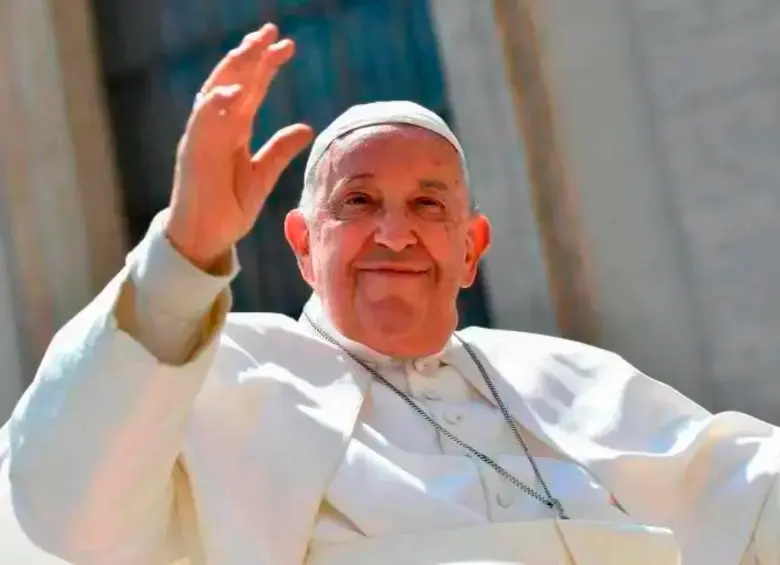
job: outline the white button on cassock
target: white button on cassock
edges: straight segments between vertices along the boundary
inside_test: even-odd
[[[459,423],[463,420],[463,414],[459,412],[453,410],[445,412],[444,417],[445,421],[449,424],[455,425]]]
[[[496,501],[499,506],[505,509],[510,507],[514,501],[514,497],[507,491],[499,491],[496,495]]]

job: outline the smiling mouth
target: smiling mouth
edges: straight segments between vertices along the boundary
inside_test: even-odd
[[[360,271],[364,273],[379,274],[385,276],[400,276],[398,277],[418,276],[426,274],[426,271],[399,270],[395,269],[365,269]]]
[[[360,273],[376,274],[389,277],[413,277],[427,274],[429,270],[422,268],[402,267],[381,267],[363,268],[359,269]]]

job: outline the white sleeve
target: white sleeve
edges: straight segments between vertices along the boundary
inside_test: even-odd
[[[127,307],[120,307],[116,313],[118,325],[141,344],[160,361],[171,364],[181,364],[193,356],[213,332],[214,320],[208,315],[218,295],[227,289],[231,281],[238,273],[238,259],[234,248],[225,264],[220,266],[217,275],[207,274],[192,265],[173,248],[163,233],[166,211],[156,217],[143,243],[131,253],[128,263],[130,279],[122,298]]]
[[[9,423],[8,454],[10,494],[17,520],[28,537],[41,548],[75,565],[150,565],[168,563],[182,555],[176,507],[181,490],[173,477],[192,407],[210,368],[230,305],[229,276],[210,277],[178,258],[164,239],[159,217],[144,240],[128,257],[127,265],[99,296],[58,332],[47,350],[33,383],[16,406]]]
[[[743,563],[747,565],[780,565],[780,483],[780,479],[775,478],[757,521],[750,547]]]

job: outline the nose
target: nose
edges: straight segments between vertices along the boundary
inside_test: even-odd
[[[418,239],[413,229],[412,223],[404,213],[388,211],[377,218],[377,224],[374,236],[376,243],[389,249],[395,252],[399,252],[408,247],[415,245]]]

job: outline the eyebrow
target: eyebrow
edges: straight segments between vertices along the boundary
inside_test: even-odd
[[[330,188],[326,190],[326,197],[331,197],[335,193],[351,183],[355,181],[364,180],[374,178],[374,175],[370,173],[361,173],[357,174],[348,176],[336,181]]]
[[[428,189],[432,189],[438,191],[449,191],[449,186],[445,183],[438,180],[428,179],[424,179],[419,182],[421,188]]]

